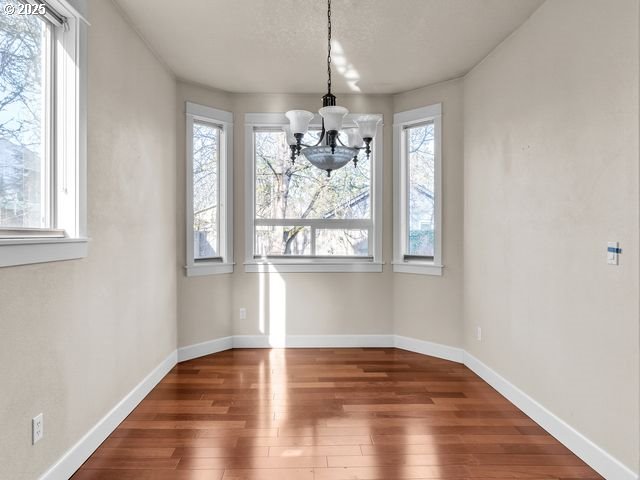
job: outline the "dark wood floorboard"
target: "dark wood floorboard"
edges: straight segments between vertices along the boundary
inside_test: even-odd
[[[374,349],[236,349],[177,364],[73,476],[73,480],[376,480],[431,479],[465,480],[482,479],[598,479],[603,478],[466,367],[456,363],[395,349],[378,348]]]

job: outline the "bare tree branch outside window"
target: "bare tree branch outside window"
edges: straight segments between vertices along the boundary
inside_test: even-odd
[[[218,180],[220,128],[211,124],[195,121],[193,125],[193,187],[194,255],[196,259],[210,258],[219,256],[218,214],[218,201],[219,189]]]
[[[434,244],[435,216],[434,203],[435,173],[435,157],[434,126],[433,122],[428,123],[407,129],[408,141],[408,190],[409,194],[408,215],[408,255],[429,257],[434,255]]]
[[[311,248],[315,242],[315,255],[367,256],[369,229],[331,228],[331,221],[352,219],[371,220],[371,163],[364,154],[360,156],[357,167],[351,164],[333,172],[331,176],[313,166],[301,155],[293,165],[289,157],[290,153],[283,131],[259,130],[254,133],[255,151],[256,205],[255,203],[256,219],[263,221],[256,228],[256,255],[285,255],[300,256],[313,255]],[[268,221],[276,219],[312,220],[326,220],[322,227],[295,224],[289,225],[269,225]],[[303,141],[307,143],[316,143],[319,131],[310,131]]]

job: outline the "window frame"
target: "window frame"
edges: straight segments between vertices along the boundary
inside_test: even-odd
[[[86,125],[87,111],[86,107],[87,85],[87,22],[82,15],[65,0],[49,0],[47,4],[47,12],[44,20],[50,22],[53,30],[51,77],[47,88],[53,95],[53,111],[46,121],[52,122],[51,128],[52,136],[47,141],[51,156],[46,166],[50,174],[51,225],[45,229],[1,229],[6,232],[13,231],[13,235],[0,239],[0,267],[5,267],[83,258],[88,255],[88,246],[86,212],[86,160],[87,152]]]
[[[185,130],[186,148],[185,164],[186,206],[186,262],[185,269],[187,277],[232,273],[234,268],[233,253],[233,114],[226,111],[186,101],[185,108],[186,126]],[[193,124],[197,121],[214,125],[220,127],[220,139],[218,147],[218,212],[217,219],[218,231],[219,257],[208,259],[196,260],[194,256],[194,241],[193,222],[194,218],[193,203]]]
[[[372,200],[370,205],[371,215],[370,256],[352,257],[332,257],[328,256],[302,257],[255,257],[255,229],[261,222],[255,218],[255,164],[254,129],[269,129],[280,128],[288,123],[284,113],[246,113],[245,118],[245,232],[245,272],[383,272],[382,253],[382,197],[383,193],[382,172],[384,154],[383,149],[383,122],[379,122],[373,144],[371,176]],[[344,126],[355,126],[354,119],[362,114],[348,114],[344,121]],[[310,124],[310,128],[321,128],[321,117],[316,114]],[[345,228],[352,223],[357,225],[360,220],[344,220]],[[314,219],[300,220],[305,223],[318,224]],[[289,221],[285,219],[274,219],[273,222],[280,223]],[[342,224],[327,228],[343,228]],[[384,115],[378,114],[382,121]]]
[[[393,138],[394,148],[394,162],[393,175],[394,189],[393,210],[394,214],[393,227],[394,246],[393,251],[393,272],[429,275],[441,275],[444,267],[442,263],[442,146],[441,138],[442,134],[442,103],[427,106],[394,114]],[[424,124],[433,121],[434,129],[434,147],[435,151],[434,160],[434,222],[435,226],[434,243],[434,258],[427,260],[407,255],[408,245],[408,173],[409,169],[406,142],[406,132],[408,128]]]

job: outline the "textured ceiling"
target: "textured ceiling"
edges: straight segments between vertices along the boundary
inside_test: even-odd
[[[179,78],[232,92],[316,93],[326,91],[326,2],[321,0],[148,0],[117,0],[127,17],[152,48]],[[396,93],[460,76],[466,73],[524,21],[544,0],[333,0],[334,88],[335,92]]]

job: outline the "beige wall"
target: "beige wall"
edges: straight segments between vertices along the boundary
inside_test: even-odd
[[[637,472],[639,444],[638,297],[638,3],[634,0],[548,0],[527,22],[468,75],[465,81],[465,348],[554,413]],[[619,241],[623,251],[619,266],[606,265],[607,241]],[[475,340],[475,325],[482,326],[482,342]]]
[[[395,113],[442,102],[442,229],[442,247],[444,269],[442,276],[417,275],[400,273],[393,276],[393,318],[395,334],[458,347],[462,346],[463,238],[463,82],[461,78],[393,96]]]
[[[197,85],[178,82],[176,110],[177,148],[176,156],[177,222],[178,240],[177,244],[178,328],[178,346],[186,346],[232,335],[231,312],[232,299],[231,282],[231,275],[227,274],[196,277],[185,277],[186,255],[186,241],[185,197],[186,181],[185,177],[186,153],[186,121],[185,102],[188,101],[228,111],[233,111],[232,96],[224,92],[204,88]]]
[[[81,260],[0,269],[0,426],[0,479],[35,479],[55,462],[176,347],[176,274],[174,264],[176,245],[175,212],[175,82],[114,10],[111,2],[93,0],[89,4],[91,27],[89,31],[88,201],[89,257]],[[43,411],[45,436],[36,446],[31,445],[31,418]]]

